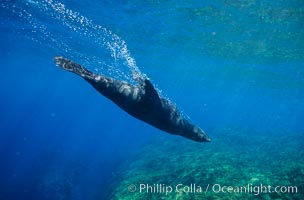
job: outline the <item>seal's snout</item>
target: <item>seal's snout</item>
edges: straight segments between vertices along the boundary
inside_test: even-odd
[[[211,142],[211,138],[203,131],[202,130],[201,139],[202,137],[202,142]]]
[[[194,126],[193,131],[191,131],[192,136],[193,134],[192,140],[194,140],[198,142],[211,142],[211,140],[209,136],[200,128],[196,126]]]
[[[210,139],[207,135],[205,138],[206,143],[207,142],[211,142],[211,137]]]

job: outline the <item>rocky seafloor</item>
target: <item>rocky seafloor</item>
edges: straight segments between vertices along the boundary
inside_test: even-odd
[[[197,143],[178,137],[171,136],[157,137],[144,146],[134,159],[121,169],[119,176],[120,177],[114,185],[114,188],[111,199],[118,199],[129,200],[140,199],[146,200],[160,199],[179,200],[208,199],[212,200],[221,199],[300,199],[304,199],[304,134],[300,132],[296,133],[283,131],[274,133],[264,132],[254,133],[253,131],[228,129],[219,129],[214,131],[213,141],[210,143]],[[280,186],[275,189],[279,192],[274,191],[276,186]],[[292,188],[287,186],[297,186]]]

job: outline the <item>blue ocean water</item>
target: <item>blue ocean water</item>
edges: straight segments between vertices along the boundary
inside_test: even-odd
[[[119,171],[133,159],[146,143],[166,134],[131,117],[98,93],[82,79],[55,66],[53,60],[54,56],[60,55],[70,58],[96,72],[134,83],[134,76],[148,76],[164,96],[176,103],[189,118],[205,130],[215,143],[222,135],[214,130],[221,128],[233,128],[251,130],[255,138],[266,136],[276,138],[279,134],[303,134],[304,104],[304,34],[303,30],[304,12],[304,3],[299,0],[283,1],[251,0],[242,1],[236,0],[201,1],[197,0],[178,1],[141,1],[137,0],[123,1],[85,1],[23,0],[9,1],[1,0],[0,5],[1,50],[0,84],[1,103],[0,110],[0,199],[109,199],[119,175]],[[252,136],[250,131],[242,133]],[[177,136],[168,136],[169,140]]]

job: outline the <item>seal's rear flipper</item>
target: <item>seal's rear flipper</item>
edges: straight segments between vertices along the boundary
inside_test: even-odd
[[[55,64],[58,66],[68,71],[72,72],[81,76],[84,78],[89,79],[91,79],[95,77],[95,74],[91,72],[85,68],[78,64],[72,61],[60,56],[56,56],[55,58],[54,56]]]

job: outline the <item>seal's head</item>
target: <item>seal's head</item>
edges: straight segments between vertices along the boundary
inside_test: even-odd
[[[189,122],[189,121],[185,119],[181,121],[180,126],[184,127],[181,129],[182,131],[178,133],[180,135],[187,138],[197,142],[211,142],[211,140],[207,134],[199,127]]]
[[[198,142],[211,142],[211,140],[207,134],[200,128],[196,126],[194,126],[192,131],[193,131],[194,138],[193,136],[192,139]]]
[[[207,134],[200,128],[199,127],[189,123],[186,123],[188,124],[183,126],[185,127],[180,135],[182,135],[182,136],[197,142],[211,142],[211,140]]]

